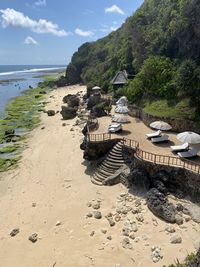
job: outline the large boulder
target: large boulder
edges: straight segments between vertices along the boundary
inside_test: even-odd
[[[63,102],[68,104],[69,107],[75,107],[79,106],[80,100],[78,96],[76,95],[69,94],[65,96],[64,95]]]
[[[129,181],[133,184],[134,188],[140,189],[145,191],[148,190],[149,190],[150,186],[150,182],[148,173],[145,170],[137,168],[135,169],[131,172],[130,180],[132,181]]]
[[[173,204],[169,203],[165,195],[159,191],[155,188],[152,188],[147,194],[147,205],[150,210],[157,216],[161,218],[167,222],[174,223],[176,222],[176,216],[177,212],[175,207]]]
[[[96,117],[102,117],[107,115],[107,114],[105,110],[105,104],[103,103],[101,103],[96,105],[92,108],[91,113],[91,114],[95,116]]]
[[[68,81],[66,77],[65,76],[61,76],[55,83],[57,87],[62,87],[68,85]]]
[[[99,104],[101,100],[101,97],[99,96],[90,96],[87,101],[87,107],[88,109],[92,109],[95,105]]]
[[[72,119],[76,117],[77,113],[77,108],[68,107],[66,106],[62,106],[61,109],[62,109],[60,113],[62,116],[64,120]]]

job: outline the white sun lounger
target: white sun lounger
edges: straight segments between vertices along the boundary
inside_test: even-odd
[[[173,153],[174,152],[178,152],[185,151],[189,149],[189,145],[187,142],[181,145],[171,146],[170,147]]]
[[[159,130],[157,131],[152,133],[146,134],[146,136],[148,139],[161,136],[161,131]]]
[[[156,143],[165,142],[169,140],[169,136],[167,135],[162,135],[162,136],[151,138],[151,142],[154,143]]]
[[[179,157],[184,158],[191,158],[197,156],[197,151],[198,153],[197,149],[193,148],[185,152],[179,152],[177,153]]]

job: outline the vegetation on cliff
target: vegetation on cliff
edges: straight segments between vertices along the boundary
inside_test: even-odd
[[[74,55],[66,71],[66,76],[69,83],[76,83],[83,82],[90,87],[99,84],[105,92],[110,89],[110,81],[117,71],[125,69],[130,73],[135,75],[135,78],[130,82],[128,86],[118,92],[127,95],[130,101],[144,107],[148,110],[150,106],[155,106],[154,102],[159,101],[163,102],[162,110],[166,110],[173,109],[173,117],[179,117],[176,106],[180,101],[180,105],[185,107],[184,113],[186,118],[191,119],[198,119],[198,114],[200,107],[200,16],[200,2],[196,0],[145,0],[141,7],[130,17],[126,21],[121,28],[96,42],[83,44]],[[192,106],[192,114],[187,112]]]

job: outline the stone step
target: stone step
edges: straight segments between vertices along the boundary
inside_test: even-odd
[[[106,167],[103,165],[101,165],[100,168],[101,169],[110,173],[111,175],[115,173],[117,171],[115,169]]]
[[[108,153],[108,155],[112,155],[122,157],[122,151],[117,152],[112,150],[112,151]]]
[[[124,163],[124,159],[114,159],[108,156],[107,156],[106,160],[110,162],[110,163],[123,164]]]
[[[111,158],[117,160],[123,160],[123,156],[121,155],[108,154],[107,158]]]
[[[108,173],[104,173],[98,170],[97,170],[95,174],[100,178],[106,179],[109,175]]]
[[[106,178],[112,175],[113,173],[106,171],[101,168],[100,168],[96,171],[101,174],[106,175]]]
[[[97,174],[96,173],[93,177],[96,181],[101,182],[102,182],[106,179],[103,177],[104,178],[101,177]]]
[[[92,183],[96,185],[101,186],[103,185],[102,182],[97,181],[93,176],[91,179]]]
[[[105,160],[102,164],[103,165],[106,167],[111,168],[116,170],[120,168],[121,164],[116,164],[109,162]]]

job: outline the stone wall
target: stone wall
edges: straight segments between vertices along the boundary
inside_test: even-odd
[[[145,125],[149,126],[150,124],[151,123],[157,120],[162,120],[168,123],[172,126],[172,131],[177,132],[192,131],[196,132],[200,134],[200,129],[196,126],[194,122],[190,120],[176,119],[163,117],[159,117],[151,115],[146,113],[140,108],[136,106],[130,104],[129,109],[130,110],[129,115],[131,116],[140,118],[144,123]]]
[[[200,175],[181,168],[178,168],[170,166],[156,164],[146,161],[144,161],[135,157],[133,159],[132,157],[133,168],[140,168],[148,173],[151,181],[149,182],[153,182],[154,179],[158,179],[160,173],[161,174],[162,172],[162,176],[164,176],[166,180],[165,185],[167,188],[167,190],[171,193],[175,194],[180,197],[184,197],[188,196],[190,197],[192,201],[200,203]]]

